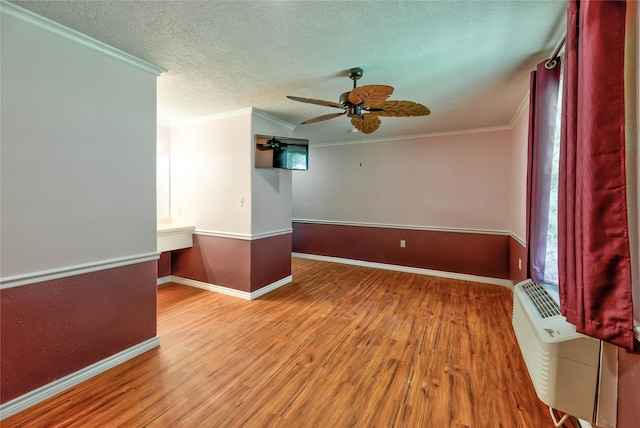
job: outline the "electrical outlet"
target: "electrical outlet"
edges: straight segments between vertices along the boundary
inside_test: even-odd
[[[405,248],[406,247],[406,243],[405,240],[400,240],[400,246],[401,248]]]

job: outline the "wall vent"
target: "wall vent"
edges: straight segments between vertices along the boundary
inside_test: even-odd
[[[543,285],[529,281],[522,284],[522,289],[526,295],[530,298],[535,308],[538,312],[541,318],[548,318],[548,317],[561,315],[559,305],[546,290]]]

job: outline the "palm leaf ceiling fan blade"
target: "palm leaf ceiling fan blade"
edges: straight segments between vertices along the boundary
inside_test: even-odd
[[[360,117],[352,117],[351,122],[353,126],[361,132],[365,134],[369,134],[373,132],[379,128],[381,122],[379,118],[375,115],[368,114],[364,114]]]
[[[344,115],[346,112],[339,112],[341,113],[336,113],[328,114],[316,117],[305,121],[300,124],[305,124],[314,123],[331,119],[340,116]]]
[[[286,97],[292,100],[307,103],[332,107],[343,109],[345,109],[346,108],[337,103],[329,101],[315,99],[300,97],[292,96],[288,96]]]
[[[353,89],[348,96],[349,102],[355,105],[359,105],[362,104],[362,108],[369,108],[376,107],[384,103],[389,96],[393,93],[394,88],[386,85],[367,85],[359,87]]]
[[[421,104],[409,101],[390,100],[377,107],[370,110],[370,113],[378,116],[391,117],[402,117],[425,116],[431,113],[429,109]]]
[[[387,85],[367,85],[356,87],[357,80],[361,78],[363,74],[362,68],[357,67],[348,70],[349,78],[355,83],[352,91],[343,93],[339,99],[339,103],[315,99],[293,96],[287,96],[290,100],[342,109],[344,112],[323,115],[302,122],[303,125],[327,120],[343,115],[351,117],[351,124],[362,133],[369,134],[378,129],[381,123],[379,116],[390,117],[402,117],[425,116],[430,114],[430,110],[421,104],[410,101],[401,101],[397,100],[387,101],[388,97],[393,93],[394,88]]]

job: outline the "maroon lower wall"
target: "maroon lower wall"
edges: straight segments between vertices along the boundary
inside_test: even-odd
[[[509,244],[510,246],[509,256],[510,272],[510,280],[515,284],[526,279],[527,252],[526,247],[521,244],[518,240],[511,236]],[[521,264],[519,266],[519,260],[521,260]]]
[[[171,263],[171,275],[246,292],[252,292],[291,275],[291,234],[287,234],[254,240],[246,240],[193,234],[193,247],[172,252]]]
[[[292,234],[285,234],[251,241],[251,275],[250,280],[251,286],[250,291],[255,291],[263,287],[278,281],[291,275]]]
[[[171,274],[171,251],[161,252],[158,262],[157,271],[157,277],[160,278],[172,275]]]
[[[509,252],[510,248],[510,236],[501,234],[455,232],[376,227],[320,224],[313,223],[293,222],[293,252],[344,258],[427,269],[505,279],[510,278]],[[400,240],[405,240],[406,248],[400,248]]]
[[[0,370],[2,374],[0,386],[0,402],[5,403],[35,389],[43,386],[156,336],[156,261],[152,261],[6,289],[0,291]]]

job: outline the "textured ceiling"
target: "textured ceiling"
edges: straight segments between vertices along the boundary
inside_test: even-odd
[[[432,109],[431,116],[408,118],[382,118],[380,129],[365,138],[382,138],[508,125],[528,91],[530,70],[551,53],[564,32],[565,1],[193,1],[13,1],[18,5],[169,70],[158,79],[158,120],[169,124],[192,118],[253,107],[295,125],[309,118],[339,111],[333,108],[299,103],[285,98],[291,95],[337,102],[340,94],[353,88],[345,70],[359,66],[365,70],[358,85],[381,84],[394,86],[396,92],[389,98],[416,101]],[[314,143],[359,139],[345,116],[331,120],[297,127],[293,136],[309,138]]]

